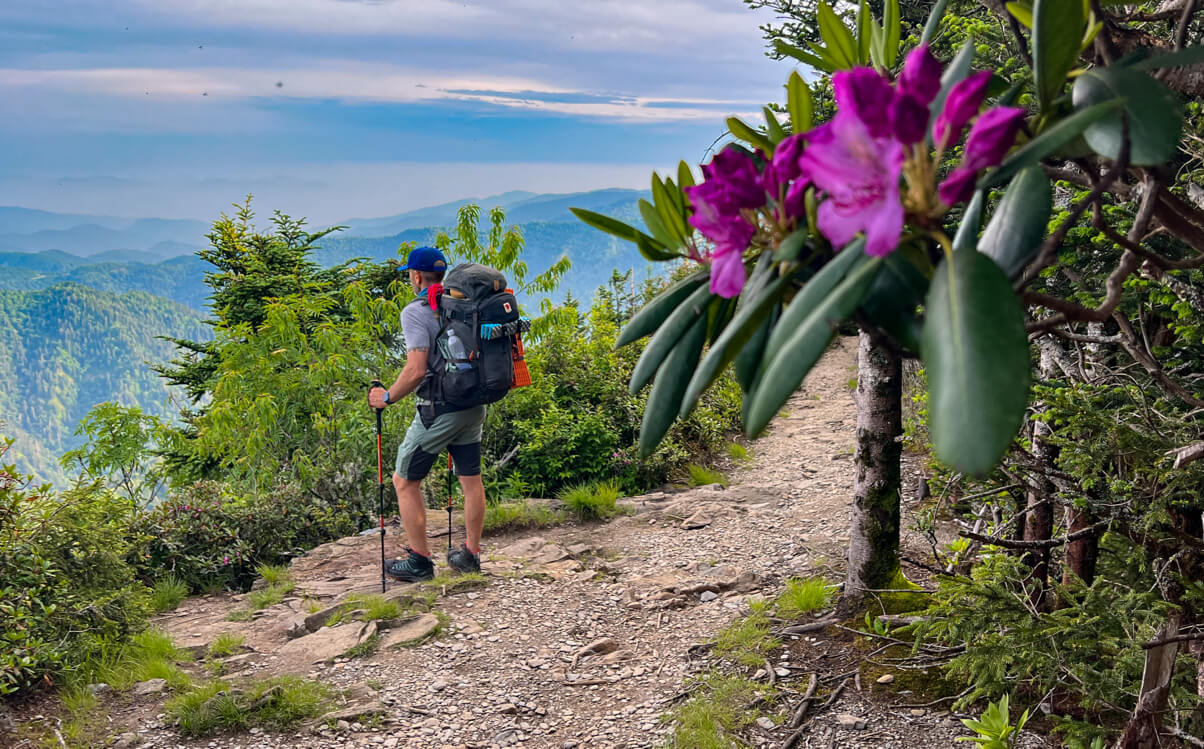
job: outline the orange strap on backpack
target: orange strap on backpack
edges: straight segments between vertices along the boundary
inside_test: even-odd
[[[511,386],[513,388],[529,386],[532,382],[525,360],[525,353],[520,336],[515,335],[512,349],[513,355],[513,378]]]

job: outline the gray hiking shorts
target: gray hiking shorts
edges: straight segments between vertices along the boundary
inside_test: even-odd
[[[398,450],[395,465],[395,474],[407,480],[419,481],[426,477],[434,464],[436,457],[446,449],[451,455],[457,474],[461,476],[473,476],[481,474],[480,445],[486,412],[485,405],[439,415],[429,427],[424,427],[417,412]]]

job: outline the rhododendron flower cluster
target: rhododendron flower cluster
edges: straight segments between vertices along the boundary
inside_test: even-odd
[[[837,249],[864,233],[866,253],[881,257],[898,248],[907,220],[926,228],[955,204],[970,198],[980,171],[1000,163],[1023,124],[1024,110],[1000,106],[979,114],[992,75],[988,71],[974,73],[950,88],[938,114],[932,119],[930,109],[941,89],[942,67],[924,44],[910,53],[894,83],[872,68],[861,67],[835,73],[833,83],[837,112],[830,121],[805,133],[795,133],[778,143],[771,157],[756,158],[740,148],[726,148],[703,168],[704,182],[685,191],[694,210],[689,222],[715,246],[711,254],[711,291],[726,298],[737,296],[745,283],[744,254],[761,230],[765,245],[784,236],[804,213],[806,190],[814,188],[819,202],[816,220],[818,229]],[[961,162],[937,185],[934,171],[942,156],[959,142],[967,125],[971,126]]]

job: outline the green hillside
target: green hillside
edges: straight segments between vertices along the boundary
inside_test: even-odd
[[[72,434],[77,422],[97,403],[109,400],[139,406],[150,413],[167,416],[179,410],[170,406],[168,388],[146,363],[168,360],[174,347],[155,337],[166,334],[189,337],[209,336],[198,312],[162,298],[139,292],[117,294],[68,283],[34,291],[0,291],[0,392],[0,421],[4,422],[3,433],[18,440],[8,457],[15,457],[18,466],[48,480],[62,481],[57,465],[57,456],[78,445]]]

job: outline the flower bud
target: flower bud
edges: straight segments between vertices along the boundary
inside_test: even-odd
[[[959,203],[968,201],[973,194],[977,171],[962,165],[952,171],[938,187],[938,193],[941,200],[947,205],[951,206]]]
[[[889,115],[891,127],[897,140],[908,145],[920,142],[924,137],[927,128],[929,116],[929,109],[920,99],[908,93],[904,93],[896,96],[889,109]]]
[[[941,111],[938,115],[933,127],[933,139],[938,149],[943,149],[956,142],[965,126],[977,113],[985,96],[991,76],[990,71],[982,71],[972,74],[952,87]]]
[[[965,148],[964,165],[969,168],[979,170],[999,164],[1014,142],[1016,135],[1023,123],[1025,113],[1023,109],[1007,107],[996,107],[985,112],[976,119],[971,128]]]
[[[899,91],[913,97],[925,106],[929,105],[939,92],[941,84],[942,65],[931,53],[927,44],[922,44],[908,54],[897,81]]]

